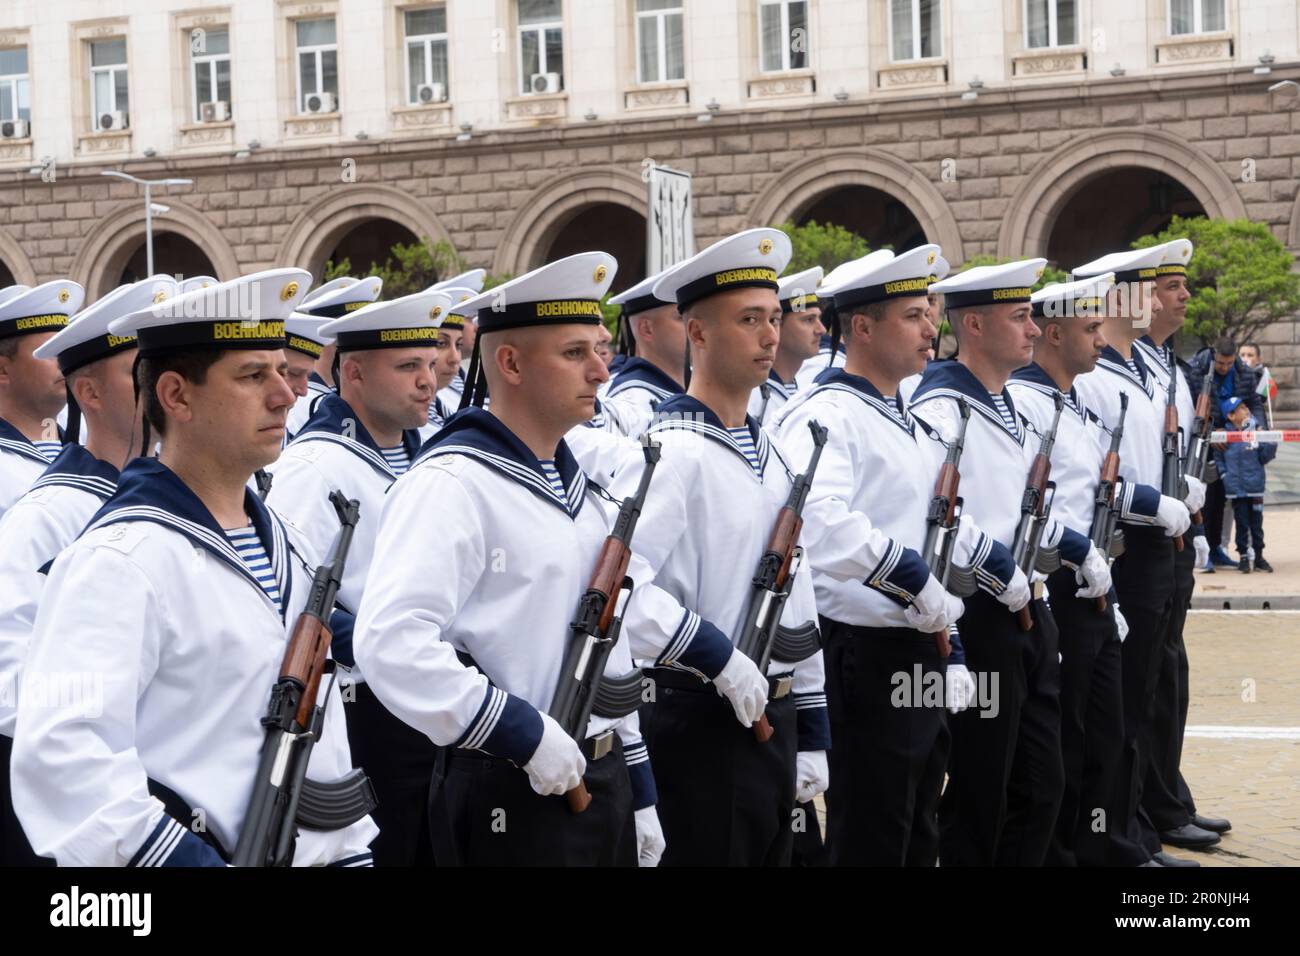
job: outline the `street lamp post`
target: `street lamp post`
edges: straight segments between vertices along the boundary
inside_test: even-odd
[[[151,187],[156,186],[168,186],[191,185],[194,181],[183,178],[170,178],[151,180],[141,179],[120,171],[104,170],[101,175],[117,177],[143,186],[146,217],[146,255],[147,261],[146,276],[152,276],[154,272],[152,220],[155,204],[151,200]],[[167,207],[158,206],[161,213],[167,211]]]

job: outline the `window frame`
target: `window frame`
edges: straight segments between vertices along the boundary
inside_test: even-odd
[[[943,58],[943,0],[933,0],[936,4],[936,20],[938,24],[938,38],[937,51],[928,56],[921,55],[922,40],[921,35],[921,19],[920,10],[921,0],[889,0],[886,9],[886,18],[888,29],[888,47],[891,63],[904,63]],[[913,55],[906,59],[895,59],[893,55],[894,48],[893,39],[893,5],[897,2],[906,2],[910,4],[913,36]]]
[[[297,115],[311,115],[306,108],[305,100],[308,95],[332,92],[322,89],[323,74],[322,61],[322,52],[335,52],[336,76],[339,72],[337,29],[337,16],[332,14],[327,16],[315,16],[292,20],[294,47],[293,66],[297,91]],[[335,24],[335,42],[328,44],[315,44],[303,46],[298,45],[297,32],[299,23],[322,21],[331,19]],[[301,57],[302,53],[313,53],[315,88],[309,92],[303,89],[303,79],[301,65]],[[341,103],[338,90],[332,91],[336,101],[334,112],[339,112]]]
[[[517,68],[519,72],[519,88],[522,95],[537,95],[532,92],[528,79],[524,72],[523,39],[525,34],[532,33],[537,35],[539,55],[539,74],[558,71],[547,70],[546,31],[551,30],[559,30],[561,54],[563,60],[564,41],[563,20],[563,3],[561,2],[560,15],[558,19],[527,23],[517,22]],[[560,78],[560,92],[566,91],[566,85],[563,67],[558,72]],[[519,5],[517,1],[515,6],[516,18],[519,14]]]
[[[449,31],[446,25],[446,4],[432,4],[424,7],[407,8],[402,10],[402,24],[404,37],[403,52],[405,61],[404,68],[406,79],[407,105],[416,107],[430,105],[420,103],[417,96],[412,94],[412,87],[425,83],[443,82],[445,98],[450,99],[450,54]],[[439,9],[444,10],[444,31],[440,33],[410,35],[406,33],[406,14]],[[447,51],[448,75],[443,81],[435,80],[432,75],[432,60],[431,51],[433,43],[441,41]],[[417,44],[422,45],[424,53],[424,78],[414,84],[411,74],[410,49]]]
[[[1064,0],[1048,0],[1048,42],[1041,46],[1034,46],[1030,44],[1029,30],[1030,26],[1028,6],[1034,0],[1023,0],[1022,9],[1024,23],[1023,36],[1024,49],[1029,50],[1042,50],[1079,45],[1078,33],[1080,12],[1081,5],[1079,0],[1072,0],[1075,5],[1075,23],[1076,37],[1069,43],[1060,43],[1059,28],[1058,7]]]
[[[86,62],[89,68],[90,96],[90,116],[92,132],[105,132],[100,129],[98,121],[100,115],[121,111],[127,113],[127,123],[125,128],[130,128],[129,85],[129,52],[126,35],[105,37],[85,41]],[[122,40],[125,60],[121,63],[95,66],[93,62],[93,48],[96,43],[107,43]],[[108,108],[103,108],[97,103],[96,84],[96,76],[103,74],[110,76],[109,90],[112,105]],[[117,104],[117,86],[114,74],[119,71],[123,72],[126,76],[127,95],[128,105],[126,110],[120,110]]]
[[[633,11],[635,20],[634,41],[636,52],[636,68],[637,84],[642,85],[661,83],[680,82],[685,79],[685,0],[675,0],[676,7],[647,11],[636,10],[636,2],[633,0]],[[668,77],[668,47],[665,21],[668,15],[676,15],[681,18],[682,26],[681,34],[682,38],[682,77]],[[657,45],[657,64],[659,76],[655,79],[644,79],[643,72],[641,34],[642,22],[656,19],[657,34],[659,41]]]
[[[186,45],[190,52],[190,78],[192,90],[192,122],[197,123],[201,122],[201,105],[208,100],[200,100],[197,79],[195,73],[195,67],[201,64],[208,65],[208,82],[211,86],[215,100],[219,86],[217,79],[217,64],[221,59],[227,61],[231,87],[231,97],[233,101],[233,63],[229,41],[230,31],[229,24],[212,29],[204,28],[208,33],[217,32],[225,32],[227,36],[227,52],[223,54],[195,54],[191,46]],[[227,100],[227,120],[233,119],[233,103]]]
[[[7,97],[11,101],[13,115],[9,121],[23,121],[29,123],[29,132],[31,123],[30,90],[30,48],[24,45],[5,48],[8,50],[23,49],[27,56],[27,71],[20,73],[0,74],[0,103]],[[20,109],[18,91],[20,84],[26,87],[28,97],[27,117],[21,116]]]
[[[1183,33],[1173,33],[1172,8],[1173,0],[1166,0],[1166,27],[1168,35],[1172,37],[1186,37],[1227,31],[1229,22],[1228,0],[1192,0],[1193,27],[1191,31]],[[1204,5],[1208,2],[1219,2],[1222,6],[1222,14],[1223,26],[1217,30],[1207,30],[1204,26]]]
[[[756,18],[758,61],[759,73],[765,75],[773,75],[811,68],[811,56],[809,51],[805,51],[804,55],[807,61],[804,67],[796,67],[791,64],[792,51],[788,42],[791,34],[789,4],[802,1],[805,5],[805,22],[811,33],[811,0],[758,0],[758,14]],[[780,8],[781,24],[781,33],[787,42],[781,43],[781,66],[771,70],[763,68],[764,58],[762,16],[762,7],[776,6]]]

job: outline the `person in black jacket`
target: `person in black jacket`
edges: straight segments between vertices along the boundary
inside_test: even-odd
[[[1246,405],[1257,421],[1264,421],[1264,410],[1261,397],[1257,393],[1257,372],[1237,356],[1236,342],[1231,337],[1221,337],[1212,348],[1204,348],[1194,356],[1191,363],[1194,373],[1194,387],[1197,391],[1206,373],[1212,365],[1214,369],[1213,386],[1215,390],[1209,403],[1214,429],[1225,428],[1221,405],[1228,398],[1237,397]],[[1205,529],[1210,551],[1210,566],[1236,566],[1221,545],[1226,501],[1222,479],[1208,485],[1204,507]]]

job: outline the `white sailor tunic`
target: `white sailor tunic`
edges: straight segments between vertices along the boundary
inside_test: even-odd
[[[753,391],[748,405],[747,414],[755,419],[768,433],[774,433],[775,425],[781,413],[796,393],[795,383],[785,384],[774,370],[770,370],[767,381]]]
[[[644,358],[631,356],[611,381],[607,391],[601,400],[609,415],[628,437],[638,439],[651,426],[657,407],[675,396],[683,394],[681,386],[662,370]]]
[[[833,359],[831,352],[831,335],[824,335],[821,340],[818,354],[804,361],[796,374],[794,386],[797,391],[803,391],[812,387],[817,377],[829,368],[843,368],[847,359],[842,346],[836,350]]]
[[[0,515],[4,514],[31,486],[51,463],[52,459],[7,421],[0,419]]]
[[[317,406],[325,396],[336,393],[317,372],[313,371],[309,374],[307,394],[298,398],[288,412],[286,423],[286,432],[288,440],[292,440],[316,411]]]
[[[15,808],[36,852],[66,865],[222,865],[217,852],[196,834],[198,824],[229,852],[237,843],[265,735],[261,723],[292,627],[310,591],[313,554],[307,542],[248,492],[244,504],[267,556],[281,599],[278,607],[198,498],[168,469],[155,459],[136,459],[123,472],[117,489],[82,534],[53,564],[24,670],[27,694],[20,700],[12,770]],[[340,831],[300,831],[293,864],[365,865],[377,829],[368,817]],[[321,738],[312,751],[308,777],[326,782],[352,769],[338,689],[326,684],[320,694],[330,696]],[[32,695],[33,683],[63,681],[70,667],[95,678],[92,693],[52,702]],[[194,809],[192,821],[174,819],[150,790],[151,782],[167,788]]]
[[[1120,448],[1120,475],[1127,483],[1144,484],[1157,489],[1162,485],[1162,446],[1164,399],[1156,396],[1156,380],[1137,348],[1131,353],[1134,369],[1130,368],[1118,351],[1107,344],[1094,370],[1076,378],[1074,387],[1084,405],[1096,414],[1107,428],[1113,428],[1119,419],[1121,391],[1128,394],[1128,406]]]

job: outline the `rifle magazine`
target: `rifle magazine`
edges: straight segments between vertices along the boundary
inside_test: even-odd
[[[949,566],[946,588],[953,595],[964,598],[974,594],[978,588],[975,572],[973,566],[962,566],[954,563]]]
[[[296,823],[307,830],[328,831],[342,829],[357,822],[374,810],[378,803],[373,787],[363,770],[356,768],[337,780],[328,783],[304,779],[295,818]]]
[[[810,657],[820,649],[820,633],[815,621],[808,621],[793,628],[788,628],[778,625],[772,644],[771,659],[787,663],[798,663]]]
[[[624,717],[638,710],[643,701],[645,674],[641,669],[636,668],[621,677],[601,677],[596,691],[591,714],[602,718],[617,719]]]

